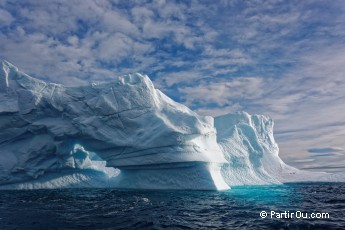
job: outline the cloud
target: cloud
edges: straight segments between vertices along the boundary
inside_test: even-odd
[[[7,11],[3,9],[0,9],[0,24],[3,25],[10,25],[14,19],[12,15]]]
[[[168,72],[165,65],[169,60],[176,61],[170,51],[177,49],[194,49],[205,40],[213,38],[216,33],[208,30],[206,26],[201,29],[202,23],[196,27],[187,23],[192,22],[195,13],[186,4],[160,1],[155,1],[149,4],[144,2],[132,3],[119,3],[111,1],[87,1],[81,5],[76,1],[52,1],[48,4],[44,1],[37,0],[25,3],[17,0],[11,3],[3,2],[1,20],[13,24],[11,30],[0,30],[0,41],[2,50],[1,58],[11,61],[30,74],[56,82],[74,84],[68,78],[80,79],[79,83],[85,84],[93,80],[110,79],[112,75],[119,75],[144,70],[149,74],[158,69],[162,69],[164,74]],[[158,54],[163,50],[168,55],[164,56]],[[205,8],[200,5],[197,9]],[[58,75],[66,75],[62,78]]]
[[[326,147],[324,148],[314,148],[308,149],[308,152],[311,153],[330,153],[345,152],[345,149],[339,148]]]
[[[227,113],[232,113],[238,111],[244,111],[243,106],[238,103],[236,103],[234,104],[228,105],[220,107],[212,107],[206,108],[200,107],[202,108],[196,108],[195,110],[198,114],[212,116],[214,117],[225,114],[224,113],[224,111],[227,111]]]
[[[263,94],[262,85],[262,79],[255,77],[245,77],[243,78],[227,79],[211,81],[211,82],[206,81],[202,81],[199,85],[195,86],[184,87],[178,90],[184,95],[187,104],[193,104],[197,102],[201,105],[215,104],[219,106],[223,106],[227,105],[230,101],[235,100],[250,100],[255,99],[259,97]]]
[[[299,160],[294,160],[295,163],[301,163],[312,162],[316,160],[314,159],[301,159]]]

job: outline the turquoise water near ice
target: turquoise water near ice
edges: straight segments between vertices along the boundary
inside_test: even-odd
[[[345,183],[297,183],[293,184],[262,186],[248,186],[234,187],[228,191],[170,191],[98,189],[72,189],[0,191],[0,229],[247,229],[345,229]],[[285,211],[290,214],[300,211],[300,218],[294,217],[280,219],[270,215],[270,211],[280,213]],[[328,213],[329,218],[301,218],[313,213]],[[261,211],[266,211],[268,216],[264,218],[259,217]]]

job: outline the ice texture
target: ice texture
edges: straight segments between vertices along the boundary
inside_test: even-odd
[[[279,150],[273,136],[273,121],[267,117],[263,116],[255,115],[252,116],[245,112],[237,112],[237,113],[220,116],[215,118],[215,126],[218,134],[217,137],[217,141],[221,148],[226,158],[229,163],[223,166],[222,173],[226,181],[230,185],[268,184],[275,183],[281,183],[275,177],[277,171],[281,171],[285,165],[278,156]],[[274,165],[274,169],[270,167]]]
[[[24,189],[80,187],[109,187],[139,189],[190,189],[219,190],[228,189],[233,185],[276,184],[295,181],[324,181],[329,180],[340,181],[343,175],[331,175],[323,173],[310,173],[298,170],[285,164],[279,157],[279,149],[273,137],[273,122],[269,117],[239,112],[218,117],[200,116],[185,106],[174,101],[155,88],[148,76],[137,73],[114,78],[110,83],[94,83],[88,86],[70,87],[34,79],[6,61],[2,61],[0,72],[0,189]]]

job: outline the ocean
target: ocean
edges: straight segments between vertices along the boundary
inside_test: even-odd
[[[43,190],[0,190],[0,229],[138,229],[274,229],[345,229],[345,183],[290,183],[292,184],[261,186],[239,186],[227,191],[177,191],[97,189],[65,189]]]

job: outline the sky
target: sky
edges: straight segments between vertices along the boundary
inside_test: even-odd
[[[34,0],[28,1],[0,0],[0,58],[9,61],[31,76],[51,82],[74,86],[98,82],[110,81],[117,76],[137,72],[148,74],[156,87],[175,100],[186,105],[200,114],[215,116],[236,111],[242,111],[270,116],[275,122],[274,133],[280,149],[280,157],[290,165],[308,170],[345,171],[345,2],[341,0],[324,1],[294,0],[257,0],[159,1],[51,0]]]

